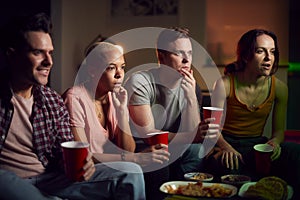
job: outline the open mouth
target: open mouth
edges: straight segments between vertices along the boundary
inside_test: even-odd
[[[262,64],[262,66],[263,68],[268,70],[269,69],[271,68],[271,64]]]

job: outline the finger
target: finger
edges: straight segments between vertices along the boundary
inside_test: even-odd
[[[281,147],[277,147],[279,148],[276,148],[276,152],[274,149],[274,152],[271,157],[271,159],[272,161],[278,159],[280,157],[281,151]]]
[[[244,159],[243,161],[243,156],[241,154],[238,156],[240,161],[244,164],[245,164]]]
[[[239,158],[235,153],[234,157],[235,165],[235,169],[238,170],[239,166]]]
[[[93,154],[90,152],[88,152],[88,154],[86,158],[86,162],[90,162],[88,161],[92,160],[92,158]]]
[[[215,120],[215,118],[213,117],[211,118],[207,118],[201,121],[202,122],[206,124],[211,124],[209,123],[214,124],[212,122],[216,121]]]
[[[84,180],[89,180],[91,178],[95,171],[95,167],[94,166],[90,168],[84,173],[83,178],[84,176]]]
[[[228,152],[226,154],[226,165],[228,169],[231,169],[232,167],[232,160]]]
[[[187,90],[190,84],[185,80],[184,79],[181,83],[182,88],[186,90],[186,88]]]
[[[115,106],[117,103],[117,101],[118,99],[115,92],[112,92],[112,100]]]
[[[191,75],[192,74],[191,71],[184,68],[181,68],[181,72],[186,75]]]
[[[219,131],[219,129],[210,129],[206,130],[206,135],[218,135]]]
[[[155,145],[155,149],[168,149],[168,145],[161,143]]]
[[[234,163],[235,165],[234,158],[235,160],[234,155],[233,153],[230,153],[228,160],[229,158],[229,166],[232,171],[234,168]]]
[[[155,156],[154,160],[159,163],[163,164],[165,162],[169,161],[169,158],[165,156],[161,155],[155,155],[154,158]]]
[[[217,124],[209,123],[208,125],[207,123],[208,129],[215,129],[219,130],[220,126],[221,125]]]
[[[222,165],[225,166],[225,153],[223,151],[222,155],[221,160]]]
[[[218,137],[218,135],[216,134],[212,135],[208,135],[204,136],[204,139],[214,139]]]
[[[227,152],[224,152],[224,164],[225,162],[224,166],[227,168],[229,168],[228,156]]]
[[[200,130],[207,131],[209,130],[218,131],[220,126],[217,124],[204,123],[200,123],[199,126]]]
[[[91,160],[85,164],[83,168],[85,172],[84,171],[84,175],[83,173],[84,180],[88,180],[94,173],[95,172],[95,168],[94,164],[92,160]]]
[[[90,168],[91,168],[95,165],[94,164],[92,160],[89,160],[88,163],[87,161],[83,167],[83,170],[86,171]]]

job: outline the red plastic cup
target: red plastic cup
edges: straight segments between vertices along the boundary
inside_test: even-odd
[[[223,112],[223,108],[213,107],[203,107],[203,117],[204,119],[211,118],[215,118],[215,119],[214,123],[217,124],[221,125],[222,116]]]
[[[265,176],[269,175],[271,167],[271,156],[273,152],[273,148],[271,145],[267,144],[258,144],[254,146],[255,152],[256,172],[261,175]]]
[[[61,145],[63,152],[64,164],[66,176],[73,181],[82,181],[84,172],[83,167],[84,166],[86,162],[86,158],[88,154],[88,150],[89,144],[87,143],[76,141],[71,141],[67,142],[61,143]]]
[[[147,142],[149,145],[164,144],[168,145],[168,136],[169,132],[153,132],[155,133],[151,133],[147,134],[147,136],[151,136],[147,138]]]

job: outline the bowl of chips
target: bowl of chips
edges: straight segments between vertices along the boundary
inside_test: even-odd
[[[198,172],[189,172],[191,173],[186,173],[184,176],[185,179],[191,181],[197,181],[208,182],[213,180],[213,175],[208,173]]]

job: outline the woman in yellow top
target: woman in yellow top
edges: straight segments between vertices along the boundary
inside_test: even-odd
[[[227,173],[231,170],[237,169],[242,173],[252,173],[255,165],[253,145],[261,143],[267,143],[273,146],[274,150],[271,157],[274,171],[277,166],[283,171],[284,163],[290,163],[293,159],[299,164],[299,145],[283,143],[284,139],[284,133],[286,122],[286,118],[288,94],[288,88],[286,84],[274,76],[278,68],[279,58],[279,53],[276,35],[270,31],[259,29],[247,31],[240,39],[237,46],[237,61],[225,67],[225,75],[220,79],[216,81],[214,90],[212,96],[212,105],[218,107],[224,107],[226,115],[223,122],[222,133],[217,142],[219,149],[218,153],[214,154],[214,158],[218,158],[225,170],[219,173]],[[272,132],[270,138],[263,136],[264,127],[268,118],[272,112]],[[294,172],[300,171],[296,168],[291,170]]]

